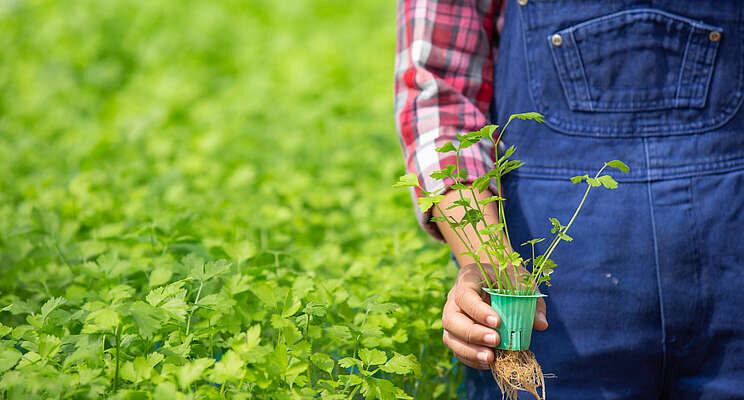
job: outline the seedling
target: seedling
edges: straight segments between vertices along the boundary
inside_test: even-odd
[[[425,212],[435,207],[441,215],[431,220],[445,222],[451,227],[467,250],[460,254],[472,257],[478,266],[490,293],[523,296],[538,294],[540,285],[550,285],[550,278],[556,267],[555,262],[550,258],[560,242],[574,240],[567,233],[581,210],[591,190],[600,187],[613,190],[619,188],[616,180],[605,171],[608,167],[617,169],[627,174],[629,167],[620,160],[607,161],[596,173],[572,177],[570,181],[575,184],[584,182],[587,186],[582,198],[568,223],[564,225],[555,217],[549,217],[554,237],[544,254],[535,255],[535,245],[546,238],[538,238],[527,241],[521,246],[530,246],[532,257],[525,259],[511,247],[508,226],[504,208],[504,200],[501,178],[508,173],[522,166],[523,162],[511,158],[516,152],[515,146],[511,146],[501,156],[497,154],[498,144],[512,120],[517,119],[544,122],[542,114],[534,112],[511,115],[501,130],[498,125],[488,125],[477,131],[457,135],[456,139],[436,149],[440,153],[455,152],[455,164],[429,174],[432,178],[442,181],[443,186],[431,192],[423,190],[415,174],[404,174],[393,187],[418,187],[423,195],[417,200],[420,211]],[[494,149],[494,168],[467,184],[468,171],[460,167],[460,155],[463,150],[481,141],[488,140]],[[457,190],[460,198],[444,211],[439,204],[447,190]],[[493,202],[497,204],[496,210],[499,223],[486,223],[487,205]],[[488,189],[494,180],[497,194],[476,202],[476,191],[483,192]],[[496,278],[495,283],[490,277],[478,254],[485,253]],[[465,213],[459,220],[445,212],[459,207]],[[472,240],[464,231],[469,225],[474,229],[478,240]],[[520,266],[525,267],[520,273]]]

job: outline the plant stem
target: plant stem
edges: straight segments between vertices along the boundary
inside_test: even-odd
[[[121,325],[118,325],[115,331],[116,345],[115,355],[116,359],[115,364],[114,389],[115,394],[118,390],[119,371],[120,365],[120,353]]]
[[[482,266],[477,256],[474,252],[472,248],[469,244],[469,238],[467,241],[457,232],[457,228],[453,228],[453,230],[462,243],[466,246],[466,249],[475,256],[474,259],[478,266],[485,280],[489,290],[493,290],[493,286],[488,275],[485,270]],[[446,214],[444,212],[438,204],[435,204],[441,215],[447,218]],[[452,220],[456,223],[453,217]]]
[[[194,308],[193,310],[191,310],[188,317],[186,331],[185,336],[189,335],[192,316],[195,310]],[[203,288],[203,281],[200,281],[200,285],[194,302],[194,306],[195,308],[199,300],[201,292]]]
[[[561,240],[561,236],[556,236],[556,237],[546,253],[538,269],[534,275],[534,281],[531,286],[536,292],[537,288],[536,285],[543,267],[557,245]],[[592,187],[591,185],[587,183],[588,186],[579,204],[572,217],[566,226],[561,233],[565,234],[571,226],[582,207]],[[596,180],[606,167],[607,165],[606,163],[597,173],[594,177]]]

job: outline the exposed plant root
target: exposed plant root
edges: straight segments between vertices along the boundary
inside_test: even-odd
[[[534,395],[537,400],[545,400],[545,389],[544,376],[540,366],[532,352],[528,350],[518,351],[495,349],[495,360],[490,364],[492,375],[497,383],[502,393],[502,399],[517,400],[517,390],[526,391]],[[538,393],[538,388],[541,388],[542,398]]]

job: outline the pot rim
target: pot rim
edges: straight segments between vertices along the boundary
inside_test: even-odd
[[[480,288],[491,295],[494,295],[504,297],[525,298],[533,298],[548,297],[546,294],[538,293],[531,295],[521,295],[509,294],[499,293],[486,287],[484,287]]]

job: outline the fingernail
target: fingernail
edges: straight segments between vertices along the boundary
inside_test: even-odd
[[[489,316],[488,318],[487,316],[486,322],[491,326],[495,328],[498,327],[499,322],[499,318],[495,316]]]
[[[496,345],[496,334],[494,333],[490,334],[488,334],[484,336],[484,341],[488,344],[492,345]]]
[[[477,355],[478,360],[479,360],[485,363],[488,359],[488,353],[486,352],[479,352]]]

